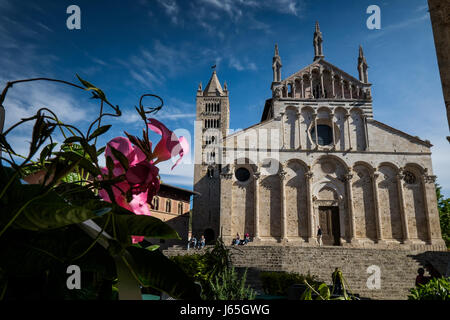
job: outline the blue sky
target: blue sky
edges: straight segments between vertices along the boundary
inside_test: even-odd
[[[283,64],[282,74],[283,78],[311,63],[313,58],[312,40],[315,21],[319,21],[324,40],[324,58],[355,77],[359,43],[363,46],[369,66],[369,80],[373,85],[373,106],[375,119],[433,143],[433,167],[446,196],[450,196],[450,174],[448,168],[450,146],[445,138],[448,130],[430,20],[426,0],[369,0],[222,0],[75,1],[24,1],[0,0],[0,86],[4,86],[7,80],[44,76],[76,82],[75,72],[103,89],[110,101],[120,106],[125,115],[119,120],[109,120],[115,127],[98,143],[103,144],[125,130],[139,135],[143,126],[133,111],[141,94],[152,93],[160,95],[167,105],[156,117],[182,135],[190,134],[192,143],[195,114],[195,93],[200,80],[205,86],[211,74],[211,65],[216,64],[220,82],[227,81],[230,95],[232,129],[245,128],[259,121],[265,100],[271,96],[273,44],[278,43]],[[98,106],[83,93],[57,85],[31,84],[14,88],[5,103],[7,126],[45,105],[54,108],[62,119],[85,128],[98,112]],[[171,163],[161,165],[162,178],[165,182],[188,188],[192,187],[193,166],[186,162],[170,172]],[[81,30],[68,30],[66,26],[66,8],[73,3],[81,8]],[[381,30],[368,30],[366,8],[373,3],[381,7]],[[11,137],[12,145],[25,152],[31,129],[25,126]]]

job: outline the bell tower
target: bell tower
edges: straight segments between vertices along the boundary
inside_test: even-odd
[[[196,99],[195,147],[194,180],[194,191],[200,193],[194,197],[193,206],[192,227],[193,235],[199,239],[203,233],[208,240],[213,240],[219,236],[220,212],[220,181],[221,159],[222,155],[219,147],[224,137],[228,134],[229,126],[229,94],[226,82],[222,86],[218,78],[216,70],[214,70],[207,85],[204,90],[200,82],[197,92]]]

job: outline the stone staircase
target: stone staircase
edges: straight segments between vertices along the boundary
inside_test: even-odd
[[[259,276],[260,271],[284,271],[315,275],[320,280],[331,284],[331,275],[336,267],[340,268],[352,291],[363,297],[374,299],[407,299],[410,288],[414,287],[418,268],[429,262],[442,274],[446,274],[450,259],[450,252],[436,251],[362,249],[327,246],[321,247],[269,246],[232,246],[231,251],[232,264],[241,272],[246,268],[248,269],[247,278],[247,283],[259,293],[263,293]],[[368,273],[369,266],[378,266],[380,271],[381,289],[368,289],[367,282],[373,271]],[[168,256],[199,253],[203,250],[192,250],[188,251],[182,247],[172,247],[162,252]]]

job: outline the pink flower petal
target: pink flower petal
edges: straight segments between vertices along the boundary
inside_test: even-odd
[[[108,142],[105,151],[105,156],[110,156],[113,160],[117,161],[113,155],[110,147],[112,147],[120,152],[127,157],[133,151],[133,147],[131,143],[128,138],[122,137],[117,137]]]

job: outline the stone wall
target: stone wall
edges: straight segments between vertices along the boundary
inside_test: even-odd
[[[443,275],[447,272],[450,261],[450,252],[434,251],[436,248],[429,246],[416,247],[409,250],[392,250],[362,249],[335,247],[307,248],[292,246],[253,246],[251,244],[247,246],[231,247],[232,264],[239,269],[248,268],[248,283],[262,294],[262,288],[259,275],[263,271],[284,271],[315,275],[322,281],[331,284],[331,274],[337,266],[341,269],[352,291],[363,297],[374,299],[406,299],[410,288],[414,287],[418,268],[429,262]],[[380,268],[381,288],[372,290],[368,288],[367,281],[373,272],[368,273],[369,266],[376,266]],[[198,253],[198,251],[173,248],[163,252],[168,256]]]

